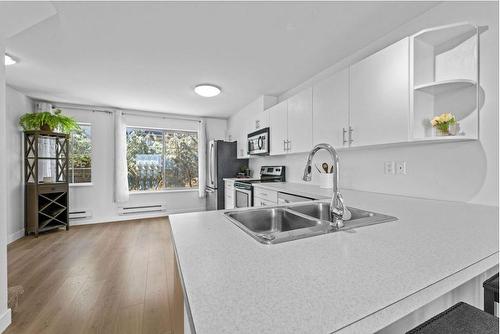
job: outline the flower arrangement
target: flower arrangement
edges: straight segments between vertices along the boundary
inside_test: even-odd
[[[435,117],[431,120],[431,125],[440,131],[438,133],[442,135],[450,135],[450,126],[457,124],[455,116],[451,113],[444,113],[440,115]]]
[[[21,116],[19,122],[20,126],[25,130],[32,130],[53,131],[57,129],[64,133],[68,133],[74,130],[79,128],[77,122],[71,117],[63,115],[61,109],[56,109],[52,112],[36,112],[27,113]]]

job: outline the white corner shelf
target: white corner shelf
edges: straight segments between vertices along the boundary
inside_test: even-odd
[[[449,80],[418,85],[417,84],[414,88],[415,91],[422,91],[429,94],[435,95],[439,95],[450,91],[454,91],[463,89],[475,86],[477,84],[475,81],[466,79],[457,79],[455,80]]]
[[[475,141],[479,139],[470,136],[466,136],[456,135],[454,136],[435,136],[416,138],[414,138],[410,141],[419,142],[451,142],[470,141]]]
[[[478,140],[479,130],[479,110],[481,103],[480,88],[478,71],[479,67],[479,29],[476,25],[466,22],[452,24],[423,30],[411,37],[410,72],[410,85],[412,90],[410,98],[410,131],[414,142],[432,143],[465,141]],[[452,113],[458,122],[461,135],[453,136],[436,136],[431,126],[431,120],[442,113]]]
[[[475,34],[477,27],[471,23],[465,22],[460,23],[452,24],[434,28],[426,29],[414,35],[414,39],[415,38],[427,44],[435,47],[451,41],[458,43],[468,38],[470,34]]]

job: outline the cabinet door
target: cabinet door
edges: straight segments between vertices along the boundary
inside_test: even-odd
[[[269,115],[267,111],[263,110],[262,111],[258,111],[253,117],[251,123],[251,132],[256,131],[265,128],[269,126]]]
[[[350,71],[350,123],[353,129],[351,146],[358,146],[400,142],[408,140],[409,114],[409,39],[405,38],[351,66]]]
[[[234,207],[234,181],[230,180],[225,180],[225,186],[224,190],[225,200],[225,209],[233,209]]]
[[[241,159],[244,158],[248,158],[248,133],[251,132],[250,127],[249,119],[243,115],[237,115],[240,116],[237,120],[238,124],[237,129],[238,133],[236,134],[237,138],[237,158]]]
[[[270,154],[273,155],[286,154],[285,145],[285,141],[288,139],[287,126],[288,101],[284,101],[266,110],[269,114],[270,140]]]
[[[306,152],[312,149],[312,87],[311,87],[304,90],[288,99],[288,138],[289,142],[288,147],[288,153],[293,153]]]
[[[262,199],[258,197],[254,197],[254,201],[253,199],[254,205],[252,206],[256,207],[269,206],[274,206],[277,204],[270,201],[263,199]]]
[[[248,140],[246,130],[242,129],[237,141],[237,158],[239,159],[248,158]]]
[[[327,143],[335,147],[348,146],[347,133],[344,137],[343,130],[348,128],[349,102],[349,69],[345,69],[318,83],[313,86],[313,145],[321,143]]]

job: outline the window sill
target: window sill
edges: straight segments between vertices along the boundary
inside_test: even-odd
[[[170,193],[183,192],[198,192],[198,189],[196,188],[192,188],[194,189],[176,189],[160,190],[156,190],[136,191],[130,191],[129,194],[132,195],[152,194]]]
[[[88,187],[93,186],[93,183],[71,183],[70,182],[69,187]]]

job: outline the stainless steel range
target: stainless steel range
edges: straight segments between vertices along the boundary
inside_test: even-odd
[[[234,185],[235,189],[235,208],[249,207],[253,206],[253,184],[257,183],[270,182],[285,182],[285,166],[262,166],[260,170],[260,179],[256,180],[239,180],[235,181]]]

